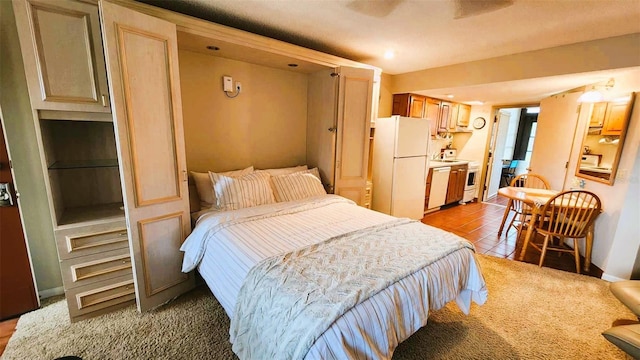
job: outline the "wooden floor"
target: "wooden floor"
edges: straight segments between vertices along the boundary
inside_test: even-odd
[[[469,203],[465,205],[455,205],[426,215],[422,222],[457,234],[473,242],[478,252],[483,254],[515,260],[520,243],[516,242],[516,232],[513,228],[508,231],[508,236],[504,232],[500,237],[497,234],[506,204],[506,200],[499,197],[484,203]],[[571,272],[575,271],[574,259],[571,254],[563,254],[559,256],[548,256],[545,260],[545,266]],[[18,318],[0,322],[0,356],[14,331]],[[540,253],[530,248],[524,261],[533,264],[538,264]],[[601,278],[602,270],[592,265],[589,273],[584,274]]]
[[[520,253],[522,241],[517,241],[517,232],[513,227],[498,237],[498,231],[506,204],[506,199],[499,197],[484,203],[469,203],[465,205],[454,205],[426,215],[422,222],[454,233],[474,243],[478,253],[514,260]],[[544,266],[575,273],[575,261],[572,254],[551,252],[545,258]],[[528,247],[524,262],[535,264],[539,264],[540,253],[531,247]],[[586,273],[582,270],[583,274],[600,278],[602,274],[602,270],[591,264],[590,271]],[[581,266],[585,260],[581,258]]]

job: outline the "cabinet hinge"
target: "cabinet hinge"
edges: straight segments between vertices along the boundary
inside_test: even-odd
[[[340,75],[340,73],[334,72],[335,73],[331,73],[330,76],[333,77],[339,77]]]

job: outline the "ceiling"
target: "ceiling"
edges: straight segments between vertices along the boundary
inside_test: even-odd
[[[640,32],[640,0],[443,0],[187,0],[174,1],[160,0],[139,0],[139,1],[298,45],[382,68],[386,74],[397,74],[542,49],[592,40]],[[513,82],[466,88],[464,99],[476,99],[475,94],[484,94],[484,101],[493,103],[539,101],[541,94],[547,95],[601,81],[603,74],[592,73]],[[453,89],[430,90],[426,95],[453,93]],[[383,53],[392,49],[396,56],[392,59],[384,59]],[[481,8],[487,5],[496,4],[495,8]],[[464,14],[459,10],[470,10]]]

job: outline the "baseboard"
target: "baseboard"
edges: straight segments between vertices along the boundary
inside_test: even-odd
[[[611,275],[604,273],[603,273],[601,277],[601,279],[611,282],[624,281],[629,280],[627,279],[621,278]]]
[[[62,287],[55,287],[57,288],[46,289],[38,292],[40,298],[43,299],[59,295],[63,295],[64,293],[64,288]]]

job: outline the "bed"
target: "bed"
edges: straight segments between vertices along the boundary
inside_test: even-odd
[[[189,272],[196,268],[231,319],[230,338],[235,353],[242,359],[390,359],[396,346],[426,324],[429,311],[439,309],[454,299],[461,310],[468,314],[472,301],[482,305],[487,299],[486,287],[471,244],[458,236],[408,219],[400,219],[360,207],[350,200],[318,190],[296,190],[298,194],[286,200],[278,190],[273,179],[290,176],[286,174],[273,177],[265,175],[268,185],[275,195],[272,200],[254,201],[248,206],[226,206],[223,212],[218,209],[201,211],[194,230],[180,249],[184,251],[183,272]],[[225,197],[224,192],[216,188],[215,194]],[[310,178],[307,171],[303,177],[306,182]],[[211,180],[220,186],[218,177]]]

